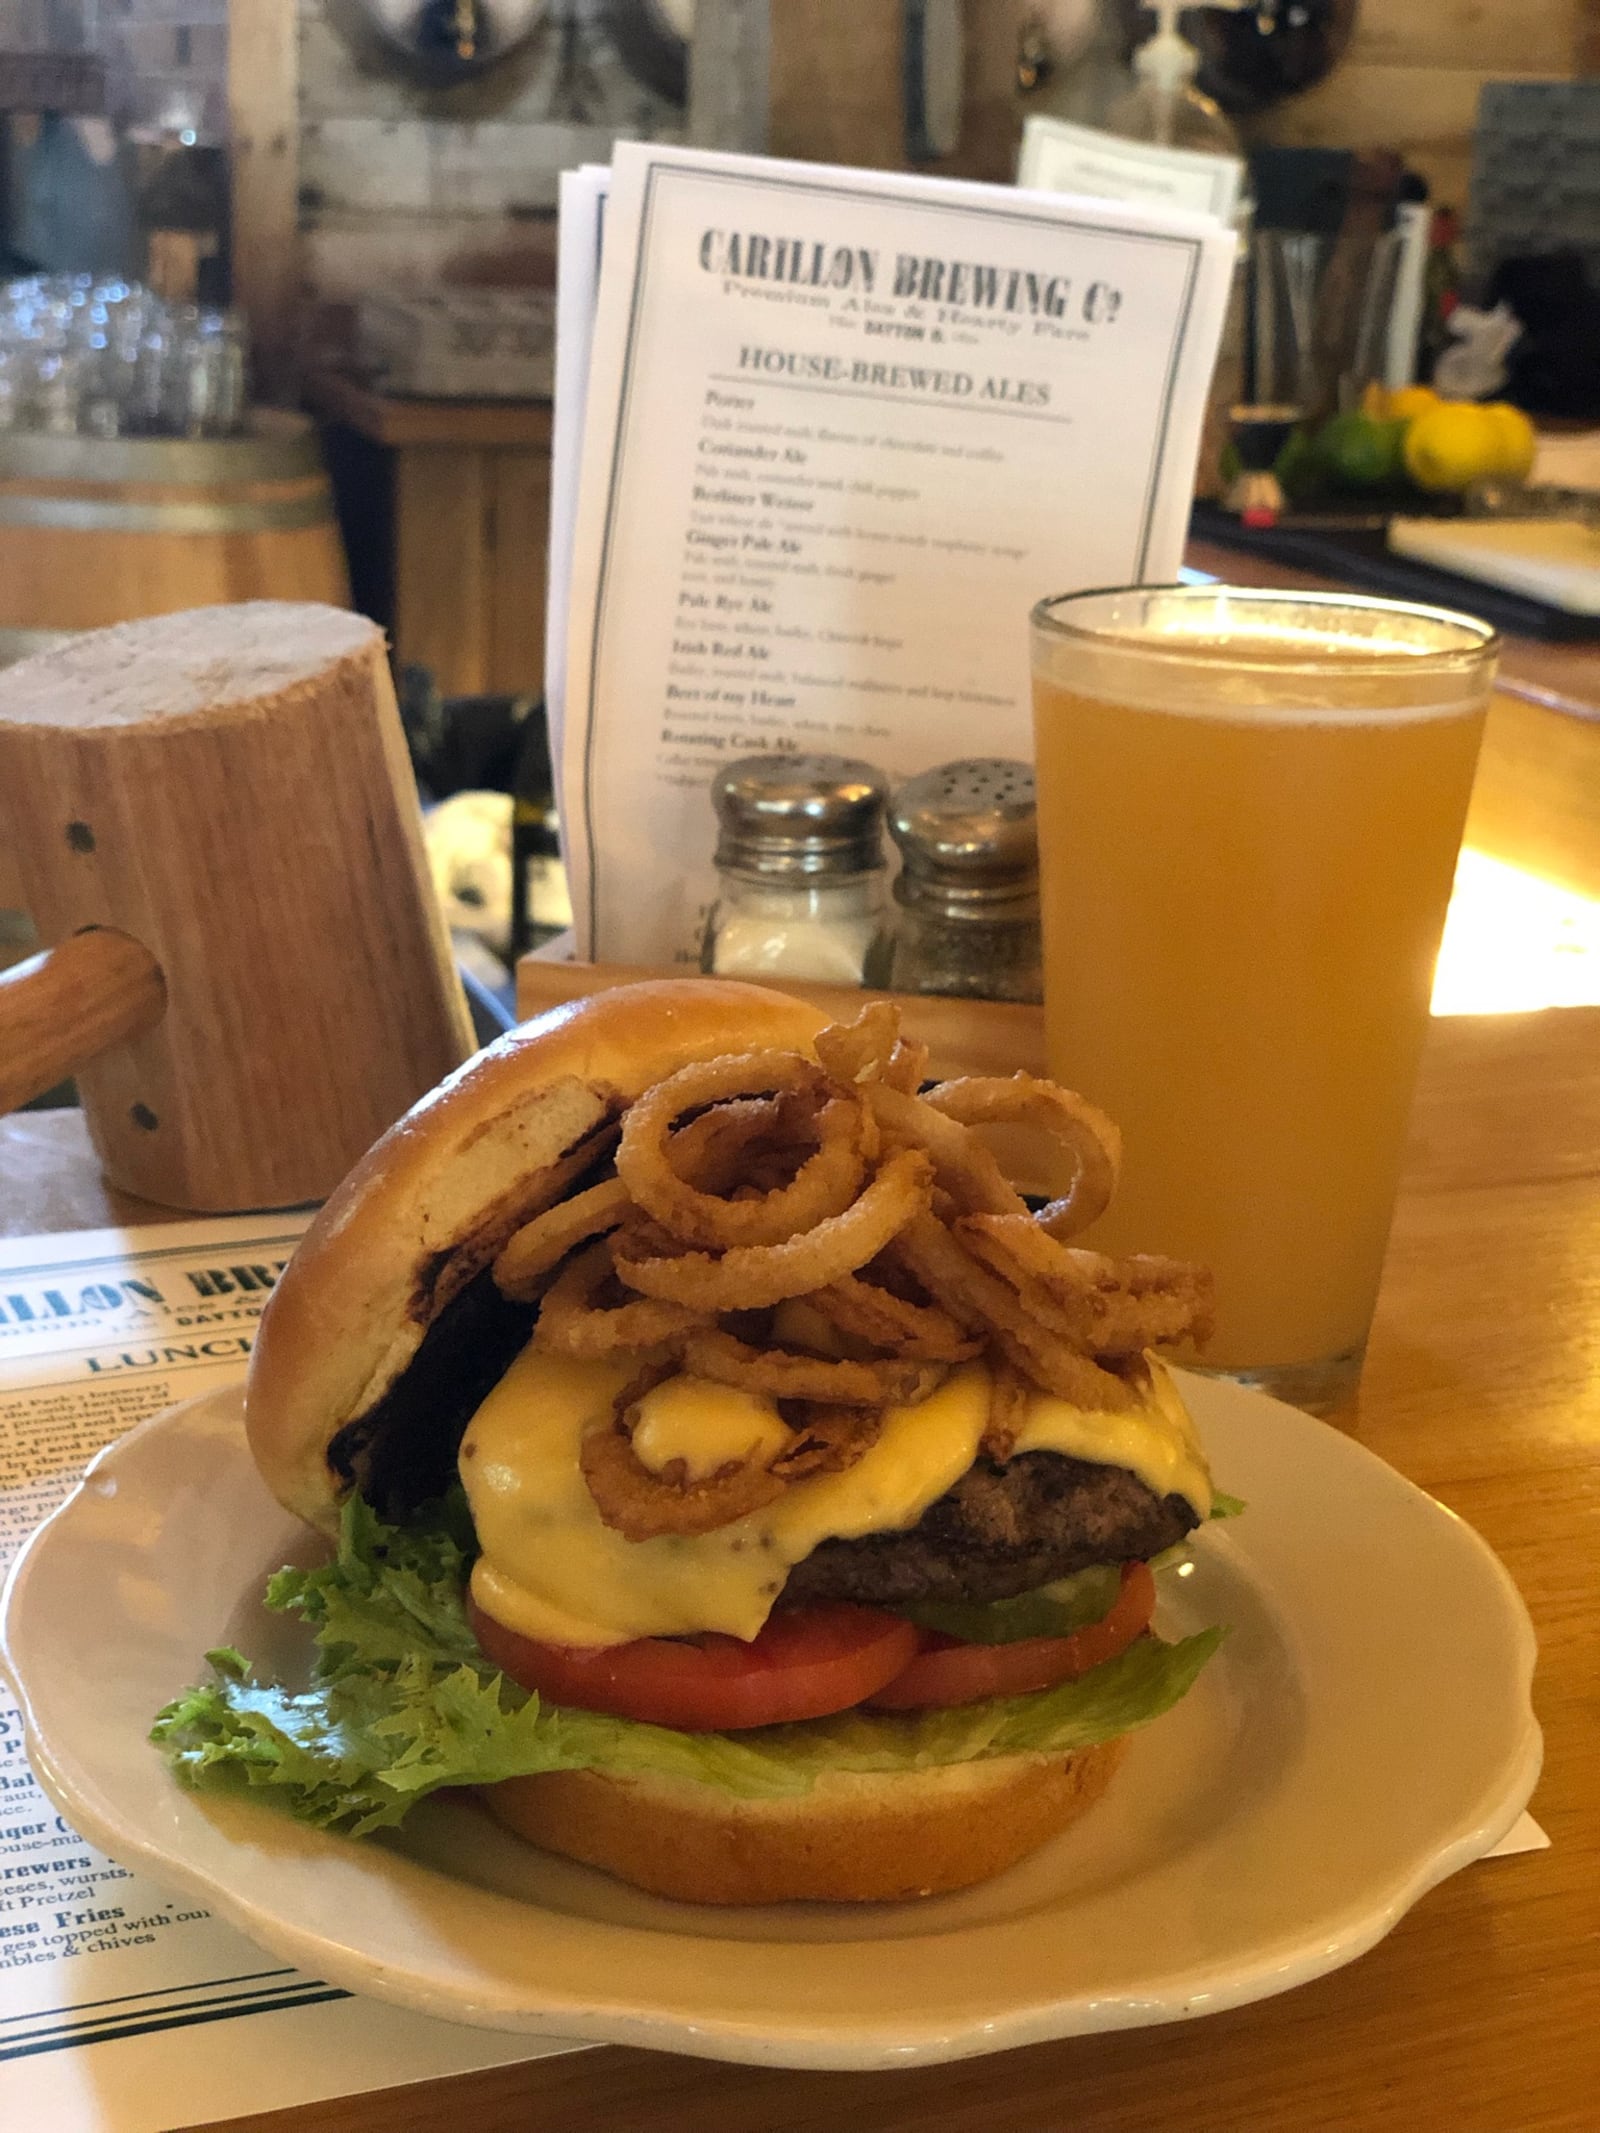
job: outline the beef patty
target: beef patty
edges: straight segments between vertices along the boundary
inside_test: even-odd
[[[1011,1597],[1094,1564],[1146,1559],[1181,1541],[1199,1521],[1191,1504],[1177,1493],[1159,1497],[1130,1471],[1049,1452],[1031,1452],[1001,1464],[983,1457],[910,1528],[853,1539],[829,1539],[792,1570],[781,1597],[784,1602],[842,1601],[889,1606],[924,1600],[981,1602]]]

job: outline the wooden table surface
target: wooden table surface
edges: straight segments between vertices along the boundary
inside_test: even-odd
[[[578,2133],[597,2127],[624,2133],[1045,2133],[1139,2133],[1176,2123],[1195,2133],[1395,2133],[1446,2126],[1462,2133],[1574,2133],[1600,2124],[1600,1612],[1600,1009],[1438,1020],[1432,1026],[1379,1311],[1352,1433],[1475,1525],[1507,1563],[1533,1614],[1542,1653],[1535,1693],[1548,1751],[1533,1809],[1553,1840],[1550,1851],[1475,1864],[1428,1895],[1375,1951],[1329,1978],[1256,2006],[1190,2024],[1055,2044],[939,2068],[864,2076],[792,2074],[610,2048],[234,2122],[259,2133]],[[1600,894],[1600,672],[1593,655],[1512,645],[1506,667],[1515,692],[1496,698],[1469,837],[1484,847]],[[75,1113],[0,1120],[0,1234],[158,1218],[163,1211],[104,1192]],[[1265,575],[1217,552],[1192,558],[1237,580]]]
[[[1273,2001],[1188,2025],[1045,2046],[941,2068],[866,2076],[790,2074],[606,2049],[242,2121],[256,2133],[493,2133],[616,2128],[631,2133],[812,2133],[1078,2127],[1093,2133],[1140,2133],[1176,2121],[1195,2133],[1406,2133],[1434,2126],[1516,2133],[1600,2123],[1600,1650],[1594,1589],[1600,1550],[1600,1009],[1435,1021],[1424,1063],[1403,1192],[1353,1433],[1479,1528],[1505,1561],[1531,1608],[1542,1651],[1536,1694],[1548,1755],[1534,1810],[1554,1842],[1548,1852],[1476,1864],[1429,1895],[1378,1948],[1346,1970]],[[103,1193],[76,1114],[56,1112],[0,1121],[0,1232],[152,1217],[160,1212]]]

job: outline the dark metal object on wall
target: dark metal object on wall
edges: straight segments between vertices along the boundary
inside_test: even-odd
[[[638,81],[668,101],[681,106],[687,102],[690,41],[694,15],[694,0],[602,0],[601,17],[606,32],[625,68]]]
[[[1236,13],[1197,5],[1185,13],[1181,29],[1202,55],[1197,85],[1232,115],[1249,115],[1308,89],[1325,78],[1345,52],[1355,25],[1359,0],[1260,0]],[[1152,17],[1138,0],[1110,0],[1122,12],[1127,53],[1151,35]]]
[[[463,79],[494,66],[529,39],[545,15],[545,0],[357,0],[360,11],[388,49],[404,56],[426,79],[441,84]]]
[[[914,162],[928,162],[953,154],[960,145],[963,112],[965,44],[961,0],[904,0],[904,119],[907,156]]]

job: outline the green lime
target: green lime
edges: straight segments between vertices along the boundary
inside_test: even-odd
[[[1359,411],[1331,417],[1317,436],[1317,453],[1331,476],[1339,485],[1351,488],[1368,488],[1391,480],[1399,472],[1405,423],[1376,419]]]
[[[1274,464],[1274,471],[1287,497],[1296,502],[1314,500],[1326,479],[1312,433],[1303,426],[1295,429],[1284,443]]]

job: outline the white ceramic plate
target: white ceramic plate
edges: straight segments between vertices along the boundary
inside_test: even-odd
[[[1136,1738],[1112,1792],[1077,1828],[1008,1874],[967,1893],[910,1905],[722,1910],[674,1905],[518,1843],[469,1804],[427,1803],[396,1840],[357,1842],[311,1832],[262,1804],[205,1801],[177,1787],[144,1736],[153,1711],[199,1672],[204,1648],[233,1641],[270,1662],[295,1630],[260,1613],[264,1573],[307,1546],[305,1534],[269,1499],[244,1450],[237,1393],[216,1393],[156,1417],[106,1452],[17,1562],[4,1599],[3,1640],[40,1782],[75,1826],[116,1857],[195,1894],[278,1956],[341,1985],[464,2023],[796,2067],[865,2068],[926,2062],[1223,2010],[1315,1978],[1369,1949],[1427,1889],[1496,1844],[1526,1804],[1539,1769],[1540,1739],[1528,1701],[1534,1642],[1519,1596],[1486,1546],[1460,1521],[1335,1429],[1222,1381],[1186,1381],[1220,1484],[1249,1500],[1247,1516],[1203,1532],[1188,1576],[1168,1580],[1160,1625],[1174,1635],[1220,1620],[1233,1634],[1182,1706]]]

